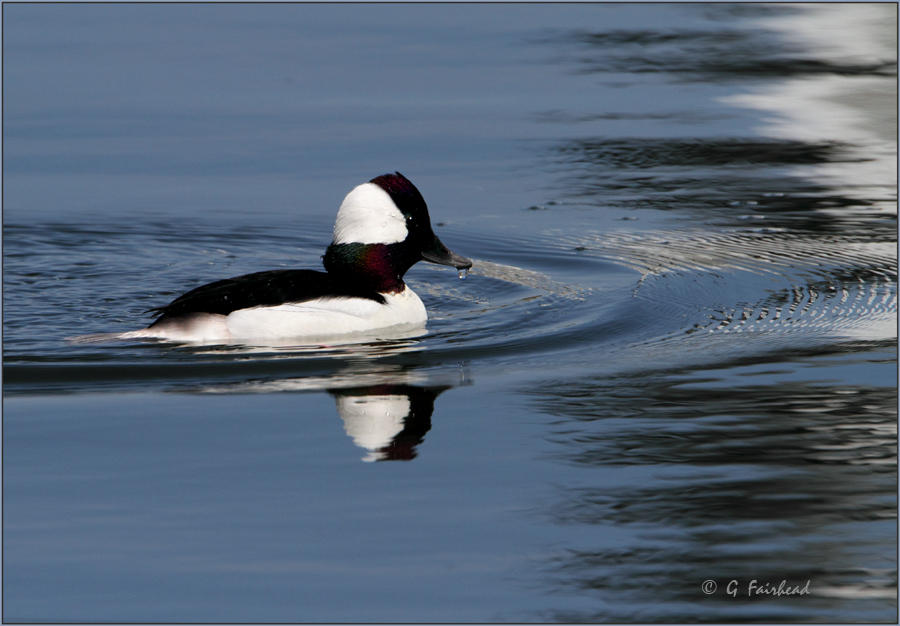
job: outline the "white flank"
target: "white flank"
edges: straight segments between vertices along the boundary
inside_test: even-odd
[[[365,183],[356,187],[347,194],[338,211],[333,233],[334,243],[394,243],[404,241],[408,234],[404,216],[395,204],[388,193],[374,183]]]
[[[321,298],[300,303],[287,303],[275,306],[263,306],[237,310],[228,315],[200,313],[164,322],[151,327],[129,332],[88,335],[69,338],[74,343],[84,343],[136,339],[160,339],[172,341],[205,344],[227,343],[244,340],[299,339],[309,341],[321,339],[336,339],[342,335],[370,335],[374,331],[390,328],[398,330],[417,331],[411,334],[404,332],[401,336],[414,336],[424,330],[427,314],[425,307],[418,295],[406,286],[399,294],[384,294],[385,304],[362,298]]]
[[[118,339],[152,338],[183,342],[210,343],[220,343],[228,341],[231,337],[226,322],[226,316],[217,314],[199,313],[160,323],[155,326],[135,331],[120,333]]]
[[[397,325],[412,326],[423,326],[427,319],[427,313],[421,300],[409,287],[397,294],[384,294],[385,304],[362,298],[322,298],[300,303],[286,303],[278,306],[244,309],[233,312],[227,317],[226,324],[233,339],[268,339],[286,337],[325,337],[353,333],[361,333]]]

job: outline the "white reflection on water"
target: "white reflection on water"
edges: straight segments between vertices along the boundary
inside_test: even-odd
[[[435,400],[440,393],[455,386],[472,384],[467,371],[447,369],[429,373],[419,370],[410,370],[399,366],[375,365],[360,360],[331,375],[244,381],[238,383],[203,387],[200,392],[213,394],[304,392],[325,390],[332,395],[345,432],[356,446],[366,451],[361,461],[367,462],[414,459],[417,455],[417,447],[430,429]]]
[[[883,75],[878,71],[861,74],[854,71],[804,74],[799,77],[784,77],[753,88],[746,93],[723,97],[723,101],[732,105],[762,110],[773,114],[758,131],[767,136],[815,143],[825,141],[840,145],[845,153],[838,161],[797,168],[797,175],[808,177],[821,184],[838,189],[848,197],[879,200],[870,209],[896,215],[896,198],[893,190],[897,185],[896,118],[896,4],[846,4],[814,5],[794,15],[759,19],[759,26],[782,33],[788,41],[805,46],[814,58],[832,63],[837,67],[885,67]]]

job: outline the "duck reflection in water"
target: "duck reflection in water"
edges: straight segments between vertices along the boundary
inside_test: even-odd
[[[455,369],[441,373],[426,375],[397,366],[380,366],[372,369],[370,364],[357,363],[324,376],[289,377],[263,380],[250,380],[203,387],[202,393],[239,393],[326,392],[333,397],[345,431],[356,445],[368,451],[362,461],[413,460],[417,455],[416,447],[423,442],[425,435],[430,429],[435,400],[444,391],[462,385],[473,384],[466,371]]]
[[[426,433],[430,430],[435,398],[451,386],[420,387],[398,384],[386,384],[328,391],[335,399],[338,413],[343,422],[344,429],[356,445],[369,452],[361,459],[366,462],[400,460],[407,461],[417,457],[416,447],[423,442]]]

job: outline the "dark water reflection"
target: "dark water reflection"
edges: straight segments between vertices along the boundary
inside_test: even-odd
[[[793,165],[812,165],[865,162],[866,158],[850,150],[849,146],[831,142],[809,143],[786,140],[761,140],[757,138],[671,139],[633,139],[576,140],[558,147],[558,159],[565,171],[563,178],[568,189],[585,198],[595,198],[600,203],[632,209],[694,210],[706,217],[725,218],[726,223],[739,224],[753,213],[766,217],[765,226],[769,228],[790,228],[802,231],[851,233],[848,229],[877,229],[875,234],[885,238],[894,236],[897,220],[893,215],[873,216],[865,210],[875,204],[874,200],[840,195],[832,188],[793,176],[775,175],[771,168]],[[842,209],[841,215],[822,214],[820,209]]]
[[[895,556],[878,546],[895,538],[896,484],[896,394],[893,388],[873,385],[796,381],[748,385],[695,373],[649,373],[636,377],[556,381],[534,391],[535,403],[555,418],[551,436],[561,461],[598,473],[601,484],[559,487],[559,500],[549,508],[555,524],[598,529],[596,537],[626,536],[618,542],[584,540],[547,563],[545,570],[561,591],[573,587],[592,594],[607,607],[602,611],[581,613],[562,610],[551,616],[562,621],[748,621],[839,620],[848,598],[869,602],[870,618],[894,606],[896,582]],[[747,597],[749,581],[810,583],[810,597]],[[716,580],[719,590],[707,596],[699,590],[703,580]],[[726,584],[736,579],[737,597],[727,594]],[[846,533],[856,534],[857,541],[846,542]],[[650,597],[653,606],[641,606]]]
[[[726,4],[714,9],[680,5],[685,14],[703,14],[709,19],[723,22],[720,29],[696,29],[689,27],[670,25],[652,29],[617,29],[577,32],[569,40],[580,44],[578,62],[580,72],[608,74],[615,73],[627,74],[660,73],[673,80],[686,81],[742,82],[747,80],[827,75],[896,76],[896,59],[888,56],[873,59],[825,58],[797,41],[785,40],[766,30],[748,30],[741,21],[737,27],[727,22],[741,18],[780,20],[803,17],[803,10],[791,6]]]
[[[743,81],[748,79],[833,74],[845,76],[861,75],[896,76],[896,62],[888,59],[865,63],[855,63],[851,60],[834,62],[803,56],[803,49],[786,50],[784,45],[777,45],[759,34],[736,30],[720,32],[677,30],[667,32],[634,30],[591,33],[580,33],[576,39],[598,55],[598,59],[582,58],[580,71],[587,73],[664,73],[683,81]]]
[[[750,138],[676,139],[661,138],[601,139],[576,139],[557,147],[555,159],[562,169],[566,188],[584,202],[631,209],[694,211],[705,219],[718,219],[720,223],[745,226],[752,215],[758,215],[766,228],[789,228],[799,232],[837,232],[847,235],[865,233],[881,240],[893,240],[896,236],[896,216],[871,211],[884,197],[868,198],[842,194],[833,188],[778,169],[793,165],[822,165],[864,163],[870,160],[852,146],[836,143]]]
[[[553,458],[584,471],[582,478],[557,488],[557,498],[544,512],[555,524],[584,531],[581,539],[546,562],[544,571],[561,596],[576,590],[594,597],[604,608],[548,611],[548,619],[577,622],[654,621],[831,621],[882,620],[896,611],[896,554],[896,506],[897,403],[894,341],[847,343],[820,351],[777,349],[748,360],[738,354],[760,336],[734,343],[732,356],[720,356],[714,370],[649,368],[634,376],[588,376],[548,381],[527,393],[552,421]],[[646,304],[676,315],[691,305],[677,293],[689,283],[696,303],[700,268],[739,250],[743,259],[730,267],[767,271],[808,258],[812,271],[786,271],[790,285],[780,290],[773,280],[726,271],[704,287],[710,298],[741,303],[688,330],[706,333],[787,314],[810,331],[822,313],[828,319],[861,288],[857,312],[883,302],[886,323],[896,325],[896,125],[895,46],[872,46],[857,54],[827,39],[841,30],[829,17],[789,32],[798,7],[729,5],[695,9],[719,20],[737,12],[771,28],[668,26],[571,32],[574,70],[601,80],[608,89],[634,86],[637,74],[699,90],[732,85],[744,94],[720,96],[720,100],[757,108],[773,116],[752,134],[707,133],[727,115],[708,101],[693,110],[673,101],[646,111],[544,113],[541,122],[591,130],[554,145],[547,154],[558,169],[560,194],[578,206],[662,210],[702,231],[680,239],[669,232],[653,244],[670,252],[654,252],[648,240],[626,244],[629,259],[647,258]],[[805,357],[815,360],[885,350],[876,359],[892,372],[881,381],[851,380],[839,369],[794,377],[792,364]],[[811,586],[806,597],[747,596],[751,580]],[[615,132],[629,120],[669,124],[629,136]],[[759,301],[723,295],[740,283],[746,288],[759,281]],[[585,250],[617,254],[622,242],[585,241]],[[654,274],[667,266],[685,279],[672,281]],[[734,229],[730,243],[711,232],[723,226]],[[683,350],[708,353],[713,344],[702,341]],[[853,261],[853,245],[870,246]],[[701,588],[705,580],[718,586],[708,595]],[[688,129],[679,135],[674,120]]]
[[[747,225],[746,220],[760,219],[756,226],[814,232],[862,233],[894,242],[896,236],[895,185],[896,154],[895,77],[897,72],[894,34],[897,19],[870,6],[847,22],[847,15],[827,8],[813,18],[800,7],[780,5],[698,7],[671,7],[688,15],[722,22],[722,28],[655,24],[650,28],[574,31],[557,37],[575,50],[569,64],[602,79],[608,91],[625,88],[662,90],[655,81],[687,82],[685,89],[709,94],[688,107],[678,100],[636,110],[545,112],[539,120],[593,129],[596,135],[575,137],[552,147],[550,157],[559,167],[560,188],[574,202],[591,205],[687,212],[716,224]],[[772,116],[750,135],[736,137],[726,122],[736,111],[714,105],[717,101],[760,110]],[[666,122],[633,136],[621,135],[625,119]],[[635,85],[628,77],[652,74]],[[748,19],[729,24],[726,15]],[[852,37],[868,42],[853,46]]]

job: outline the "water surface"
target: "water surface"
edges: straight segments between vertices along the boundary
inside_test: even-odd
[[[4,5],[3,375],[4,379],[4,619],[11,621],[465,622],[896,621],[896,559],[896,9],[895,5]],[[406,277],[430,310],[427,335],[382,334],[352,343],[202,346],[139,342],[71,344],[69,336],[139,328],[151,320],[146,311],[203,282],[264,269],[319,266],[340,199],[352,186],[393,169],[404,172],[423,191],[441,240],[476,263],[464,282],[449,268],[419,264]],[[747,595],[751,582],[810,586],[802,596]]]

